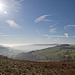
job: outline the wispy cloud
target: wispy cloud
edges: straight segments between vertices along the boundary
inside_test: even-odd
[[[12,8],[14,6],[15,7],[16,5],[16,7],[21,5],[21,2],[25,0],[10,0]]]
[[[66,36],[64,37],[69,37],[69,34],[67,33],[63,34]]]
[[[51,28],[52,28],[59,23],[55,23],[55,24],[48,26]]]
[[[11,0],[11,5],[15,12],[18,12],[19,7],[20,9],[21,3],[22,2],[25,0]]]
[[[66,36],[60,35],[44,35],[45,37],[52,38],[61,38]]]
[[[67,25],[63,27],[65,28],[64,29],[75,27],[75,25]]]
[[[46,19],[43,21],[49,22],[54,20],[50,20]]]
[[[35,28],[35,32],[39,34],[40,34],[40,31],[36,29]]]
[[[42,21],[47,21],[48,22],[53,20],[49,20],[45,18],[48,16],[51,16],[49,15],[44,15],[39,17],[34,20],[35,23]]]
[[[64,37],[68,38],[68,36],[69,38],[68,33],[64,33],[64,35],[44,35],[45,37],[50,38],[64,38]]]
[[[71,36],[74,37],[75,37],[75,36]]]
[[[6,24],[7,22],[9,26],[15,28],[20,28],[20,26],[13,20],[6,20]]]
[[[52,25],[48,26],[51,28],[54,26]]]
[[[19,3],[25,1],[23,0],[18,0]]]
[[[6,6],[8,8],[12,10],[13,11],[18,12],[20,7],[21,7],[21,2],[26,1],[24,0],[5,0]],[[2,0],[2,1],[3,1],[4,0]],[[6,13],[5,12],[5,14],[6,14]]]
[[[51,33],[56,33],[57,28],[52,28],[48,31]]]

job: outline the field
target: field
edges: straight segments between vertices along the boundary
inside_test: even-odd
[[[5,58],[7,59],[0,59],[0,75],[75,75],[75,62],[38,62],[32,61],[18,60],[9,59]]]

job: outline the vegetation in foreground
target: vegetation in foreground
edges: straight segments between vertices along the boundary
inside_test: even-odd
[[[32,61],[18,60],[9,59],[5,57],[3,59],[3,56],[0,60],[0,75],[75,75],[75,62],[36,62]]]

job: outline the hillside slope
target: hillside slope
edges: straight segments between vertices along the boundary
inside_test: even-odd
[[[6,56],[10,58],[11,57],[13,57],[18,54],[22,52],[18,50],[18,51],[12,48],[8,47],[7,47],[0,45],[0,55]]]
[[[1,55],[0,56],[0,60],[5,59],[10,59],[8,57]]]
[[[73,60],[75,59],[75,46],[66,46],[62,45],[64,46],[60,45],[62,46],[58,46],[44,49],[35,51],[30,51],[32,52],[18,54],[15,58],[18,59],[24,60],[28,60],[41,61],[55,61],[64,60],[68,60],[69,62],[70,59]]]
[[[30,61],[18,60],[6,59],[4,58],[0,60],[0,75],[75,75],[75,62],[38,62]]]

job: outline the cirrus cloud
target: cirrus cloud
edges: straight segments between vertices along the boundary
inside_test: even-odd
[[[44,35],[45,37],[50,38],[66,38],[64,37],[68,38],[69,36],[69,34],[68,33],[64,33],[64,35]],[[71,37],[73,37],[72,35]]]
[[[63,34],[66,36],[64,37],[69,37],[69,34],[67,33]]]
[[[6,20],[6,24],[7,22],[9,26],[15,28],[20,28],[20,26],[13,20]]]
[[[48,31],[51,33],[56,33],[57,28],[52,28]]]
[[[34,20],[35,23],[42,21],[47,21],[47,22],[52,20],[44,19],[48,16],[50,15],[43,15],[39,17]]]
[[[65,28],[64,29],[75,27],[75,25],[67,25],[63,27]]]

